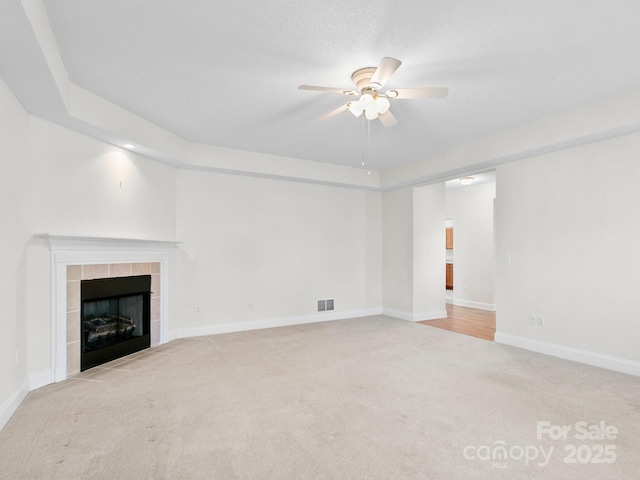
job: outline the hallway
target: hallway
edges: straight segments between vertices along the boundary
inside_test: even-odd
[[[447,318],[422,321],[417,323],[429,326],[443,329],[488,340],[493,341],[496,327],[496,312],[447,304]]]

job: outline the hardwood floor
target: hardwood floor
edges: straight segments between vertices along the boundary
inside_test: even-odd
[[[447,310],[448,318],[430,320],[418,322],[424,325],[443,329],[480,338],[487,340],[493,341],[496,327],[496,317],[495,312],[447,304]]]

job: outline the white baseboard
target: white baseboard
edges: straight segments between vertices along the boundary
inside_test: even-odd
[[[454,305],[484,310],[491,311],[496,311],[495,304],[492,304],[467,300],[453,298],[453,299],[449,300],[449,298],[446,302]]]
[[[387,308],[383,308],[382,310],[382,314],[391,317],[403,320],[410,321],[414,321],[413,319],[413,315],[409,312],[401,311]]]
[[[28,379],[21,388],[18,389],[0,408],[0,429],[1,431],[26,397],[29,392],[47,385],[53,383],[53,375],[51,371],[47,371],[34,375],[30,375]]]
[[[521,348],[565,359],[574,361],[631,375],[640,376],[640,362],[633,361],[617,357],[610,356],[598,353],[531,339],[524,337],[497,332],[496,331],[494,340],[498,343]]]
[[[347,319],[378,315],[382,313],[380,309],[370,309],[366,310],[331,312],[320,313],[311,315],[242,322],[207,325],[208,326],[179,329],[169,333],[169,340],[176,339],[236,332],[269,328],[289,326],[329,321],[343,320]]]
[[[425,313],[414,314],[414,322],[430,320],[438,319],[447,318],[447,313],[446,308],[445,310],[439,311],[423,312]]]
[[[4,403],[0,408],[0,430],[2,430],[16,411],[29,392],[28,382],[25,382],[22,386],[15,391]]]
[[[53,374],[51,371],[46,371],[38,374],[30,375],[29,378],[29,390],[31,391],[44,386],[54,383]]]
[[[382,314],[388,316],[396,318],[403,320],[414,322],[438,319],[447,318],[447,314],[446,310],[440,311],[435,311],[420,313],[416,313],[418,314],[408,312],[385,308],[382,309]]]

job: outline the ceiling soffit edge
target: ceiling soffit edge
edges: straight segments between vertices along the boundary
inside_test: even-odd
[[[211,151],[205,162],[192,156],[190,152],[196,145],[72,83],[65,68],[43,5],[40,0],[21,1],[25,13],[25,21],[29,22],[42,54],[32,61],[43,62],[50,73],[45,81],[54,86],[63,101],[66,111],[40,111],[36,108],[30,113],[120,147],[126,142],[137,145],[136,153],[171,166],[238,175],[247,175],[384,191],[411,185],[434,183],[456,176],[506,163],[640,131],[640,89],[635,90],[554,116],[547,118],[451,149],[444,153],[379,172],[360,168],[274,156],[239,150],[225,149],[236,157],[231,162],[225,157],[221,162],[213,150],[220,147],[207,146]],[[589,122],[581,121],[586,113],[595,120]],[[275,162],[253,161],[266,156]],[[480,158],[485,160],[469,162],[469,158]]]

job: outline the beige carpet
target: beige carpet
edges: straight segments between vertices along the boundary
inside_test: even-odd
[[[0,435],[0,479],[494,479],[638,479],[640,470],[640,378],[565,361],[434,328],[379,316],[359,319],[179,340],[30,393]],[[571,427],[565,438],[552,437],[565,425]],[[584,430],[598,438],[581,438]]]

